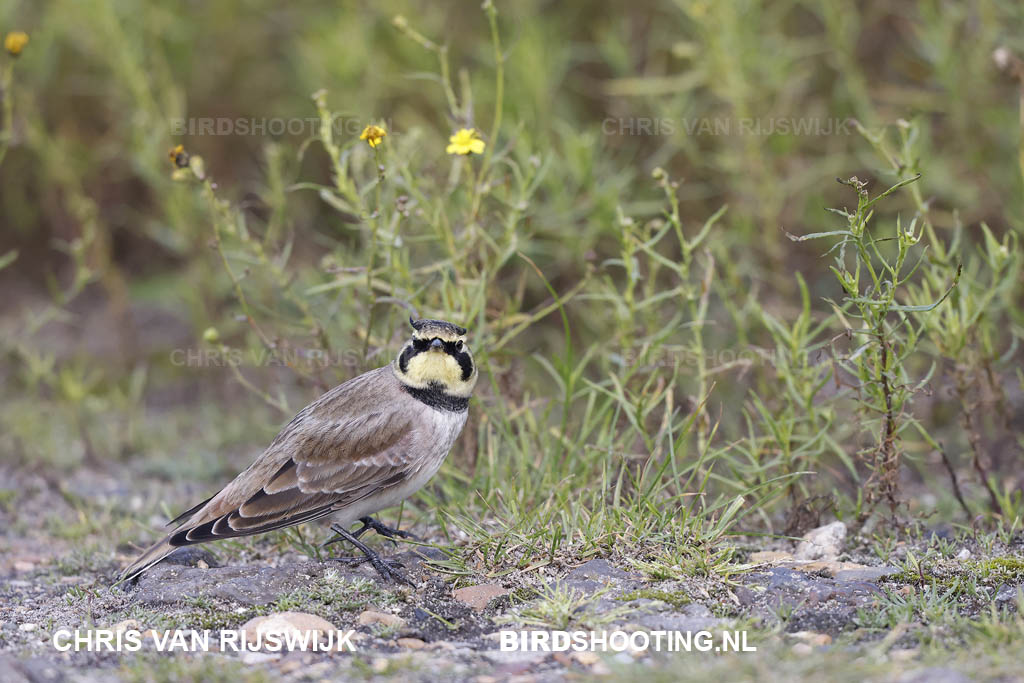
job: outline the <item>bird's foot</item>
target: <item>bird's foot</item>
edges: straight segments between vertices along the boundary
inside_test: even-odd
[[[351,567],[355,567],[369,561],[376,571],[385,579],[403,583],[415,587],[415,585],[404,573],[404,566],[400,561],[384,558],[373,552],[372,555],[360,556],[334,557],[328,558],[329,561],[335,561],[343,563]]]
[[[402,564],[396,560],[387,560],[358,540],[358,536],[368,528],[373,528],[364,521],[364,527],[355,533],[349,532],[338,524],[330,527],[337,535],[324,543],[321,547],[340,540],[347,540],[363,553],[363,557],[343,557],[327,558],[332,561],[339,561],[354,567],[368,561],[383,579],[403,583],[415,587],[414,583],[404,574]]]
[[[363,526],[353,532],[349,532],[354,537],[358,539],[369,530],[373,530],[390,541],[393,545],[397,545],[395,537],[420,541],[419,537],[412,533],[395,528],[391,528],[371,517],[367,516],[359,519]],[[321,548],[341,540],[345,540],[345,536],[341,535],[340,525],[332,525],[331,530],[335,531],[336,535],[330,539],[321,544]]]
[[[369,529],[371,529],[392,541],[396,537],[420,541],[421,539],[413,533],[395,528],[391,528],[371,517],[368,516],[358,519],[364,526],[358,531],[357,536]]]

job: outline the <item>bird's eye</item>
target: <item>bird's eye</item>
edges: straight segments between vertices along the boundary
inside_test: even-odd
[[[462,340],[457,340],[455,347],[457,351],[461,351],[463,348],[463,344]]]

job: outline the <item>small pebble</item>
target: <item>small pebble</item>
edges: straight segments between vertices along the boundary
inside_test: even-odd
[[[273,653],[255,652],[247,650],[243,650],[238,657],[243,664],[257,664],[277,660],[283,656],[279,653]]]
[[[132,619],[128,619],[117,623],[113,628],[114,633],[119,633],[131,630],[138,631],[141,629],[140,623],[136,620]]]
[[[391,627],[400,627],[405,624],[405,620],[397,615],[389,614],[371,610],[363,611],[359,616],[357,620],[359,625],[370,625],[378,623]]]
[[[423,649],[426,645],[424,641],[418,638],[406,637],[397,639],[397,645],[406,649],[417,650]]]
[[[827,634],[819,633],[808,631],[801,631],[788,634],[788,635],[812,646],[824,646],[832,644],[832,637]]]

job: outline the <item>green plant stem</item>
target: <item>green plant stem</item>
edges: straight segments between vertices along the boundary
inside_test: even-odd
[[[368,261],[366,269],[366,286],[367,306],[369,310],[367,326],[362,353],[363,360],[368,357],[370,342],[376,309],[373,292],[373,278],[380,225],[383,218],[382,187],[385,176],[378,146],[373,148],[374,154],[374,161],[377,173],[377,182],[375,188],[375,200],[376,208],[370,219],[372,228],[368,250]]]
[[[497,143],[502,119],[504,91],[504,56],[502,50],[497,19],[497,10],[491,0],[487,0],[483,6],[489,22],[495,62],[495,72],[496,84],[495,89],[494,112],[490,133],[473,196],[472,208],[470,212],[470,220],[474,221],[478,214],[482,197],[483,190]]]
[[[0,165],[2,165],[13,136],[13,61],[9,61],[0,73],[0,102],[3,106],[0,110]]]

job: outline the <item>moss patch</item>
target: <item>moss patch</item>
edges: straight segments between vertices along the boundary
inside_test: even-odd
[[[1006,580],[1017,580],[1024,579],[1024,559],[1012,557],[998,557],[974,563],[974,568],[979,572],[982,577]]]

